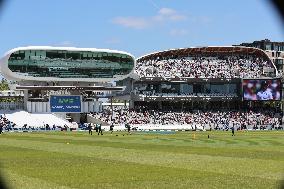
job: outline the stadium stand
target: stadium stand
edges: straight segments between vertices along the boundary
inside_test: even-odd
[[[203,57],[200,54],[200,57],[193,57],[171,58],[165,58],[149,59],[142,61],[138,61],[134,71],[141,77],[178,77],[201,78],[258,78],[262,76],[264,69],[274,69],[271,63],[259,57],[255,57],[251,56],[247,57],[233,56],[204,57]]]
[[[138,94],[137,93],[144,96],[148,96],[155,97],[153,96],[160,97],[172,97],[176,96],[183,97],[237,97],[237,95],[232,93],[157,93],[154,91],[134,91],[134,94]]]
[[[158,129],[196,129],[196,127],[200,127],[204,129],[227,130],[233,126],[237,129],[270,129],[279,128],[281,120],[275,117],[275,112],[272,110],[252,110],[247,112],[243,111],[209,111],[211,110],[204,111],[196,110],[193,112],[182,111],[178,112],[150,110],[146,109],[141,109],[137,111],[129,110],[125,107],[124,108],[114,107],[113,112],[112,112],[110,107],[106,107],[104,111],[99,113],[91,113],[91,115],[97,119],[101,120],[110,124],[113,122],[116,125],[122,125],[126,123],[129,123],[134,126],[139,126],[139,128],[149,129],[153,128]]]
[[[53,57],[42,60],[39,54],[40,61],[47,61],[46,74],[39,68],[30,68],[29,74],[35,76],[34,81],[18,81],[17,90],[24,90],[18,94],[8,91],[2,92],[3,102],[1,107],[6,110],[8,106],[14,112],[5,114],[5,119],[10,121],[17,127],[21,128],[26,127],[45,128],[53,126],[58,127],[74,127],[71,123],[50,113],[54,112],[70,116],[70,120],[75,121],[84,129],[91,124],[101,124],[104,128],[108,128],[110,124],[114,123],[116,129],[123,130],[128,122],[132,126],[142,130],[168,129],[173,130],[202,130],[206,129],[227,130],[233,127],[237,129],[266,129],[281,128],[283,113],[280,109],[281,91],[281,79],[277,77],[278,72],[274,64],[262,50],[256,48],[238,47],[202,47],[174,49],[152,53],[141,57],[134,61],[133,57],[124,61],[123,55],[118,59],[112,53],[108,55],[116,60],[122,60],[121,68],[127,68],[128,77],[117,81],[115,87],[106,82],[115,75],[121,75],[119,65],[114,61],[112,66],[114,70],[110,73],[107,68],[110,63],[107,59],[102,62],[85,55],[85,50],[80,59],[69,58],[57,50],[50,54],[52,48],[45,52]],[[113,100],[128,102],[130,106],[124,107],[119,106],[111,108],[107,105],[103,111],[100,98],[108,98],[113,106]],[[65,112],[63,106],[59,106],[59,101],[55,101],[56,96],[63,96],[61,102],[64,106],[73,107],[69,96],[79,96],[77,105]],[[16,62],[24,58],[28,52],[20,56],[17,52],[9,59],[13,69],[17,72],[18,66]],[[44,81],[39,81],[35,79],[41,73]],[[33,58],[27,57],[31,63],[38,63]],[[16,100],[6,102],[12,95]],[[51,76],[57,79],[54,81],[48,81]],[[94,82],[86,81],[85,78],[92,78]],[[21,111],[14,111],[18,109],[24,109],[29,112]],[[24,74],[28,70],[20,68]],[[82,68],[80,72],[73,68]],[[96,77],[105,78],[97,81]],[[78,77],[82,79],[79,84]],[[66,68],[61,67],[68,64]],[[94,71],[89,69],[94,67]]]

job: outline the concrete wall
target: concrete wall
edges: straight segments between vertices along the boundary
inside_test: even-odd
[[[88,123],[92,123],[97,124],[98,123],[103,125],[101,126],[107,126],[111,125],[107,123],[93,117],[89,115],[87,115],[87,121]]]

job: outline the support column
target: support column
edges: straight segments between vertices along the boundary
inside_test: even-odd
[[[111,102],[111,120],[113,120],[113,102],[112,104],[113,97],[110,98]]]
[[[229,85],[226,85],[226,92],[228,95],[229,91]]]
[[[133,91],[134,85],[134,79],[131,78],[131,82],[130,80],[131,84],[131,91]]]
[[[158,107],[160,111],[162,108],[162,101],[158,101]]]
[[[26,111],[29,109],[27,109],[28,95],[28,89],[24,90],[24,110]]]
[[[133,109],[134,107],[134,101],[133,100],[129,100],[129,109]]]

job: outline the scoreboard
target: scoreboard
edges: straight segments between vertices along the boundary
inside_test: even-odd
[[[50,111],[53,112],[57,112],[74,113],[80,113],[81,111],[81,97],[80,95],[68,96],[63,96],[59,95],[61,96],[50,96]]]

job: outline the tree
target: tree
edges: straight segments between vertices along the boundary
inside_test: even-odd
[[[7,80],[6,81],[3,77],[0,84],[0,91],[9,90],[9,88]]]

